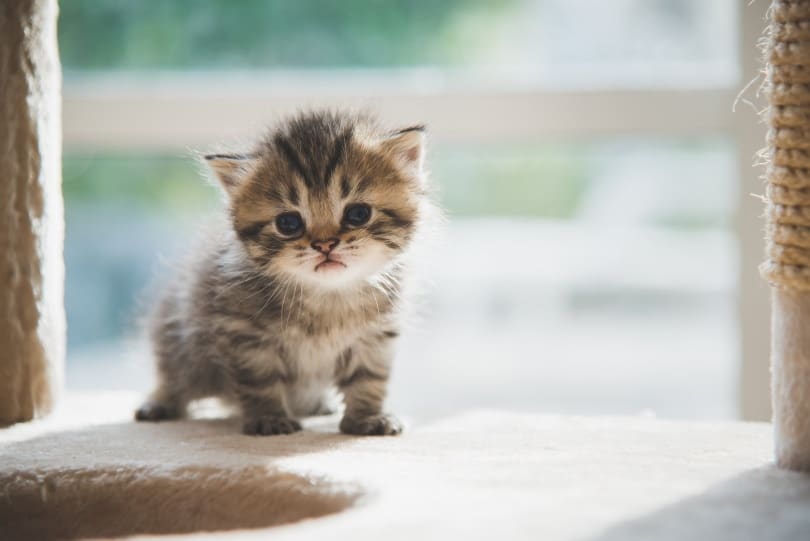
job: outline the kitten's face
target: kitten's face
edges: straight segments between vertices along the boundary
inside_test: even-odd
[[[332,115],[301,116],[274,133],[256,154],[232,164],[234,157],[217,156],[209,159],[229,192],[234,228],[254,262],[267,274],[329,289],[343,288],[378,278],[393,265],[408,245],[414,232],[424,191],[422,167],[422,129],[410,129],[390,135],[375,134],[366,126]]]

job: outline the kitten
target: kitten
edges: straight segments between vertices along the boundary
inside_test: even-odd
[[[190,401],[214,395],[241,406],[244,434],[286,434],[300,430],[299,417],[328,412],[327,395],[337,387],[343,394],[345,409],[339,428],[344,433],[362,435],[397,435],[403,427],[395,417],[382,411],[396,338],[400,330],[402,285],[407,255],[430,206],[423,166],[424,136],[422,125],[391,132],[383,131],[368,117],[336,112],[311,112],[292,117],[270,132],[249,154],[209,154],[205,159],[226,192],[230,213],[229,225],[201,251],[160,302],[150,324],[159,377],[157,388],[136,413],[136,420],[156,421],[180,417]]]

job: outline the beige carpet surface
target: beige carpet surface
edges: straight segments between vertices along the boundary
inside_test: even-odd
[[[771,462],[771,427],[766,424],[669,422],[646,418],[590,418],[483,412],[467,414],[425,426],[413,426],[400,438],[353,438],[337,434],[335,417],[306,422],[304,432],[290,436],[261,438],[239,435],[237,421],[205,419],[153,425],[128,421],[136,398],[128,394],[73,396],[52,420],[0,430],[0,539],[119,536],[218,530],[206,536],[232,539],[327,539],[593,539],[601,541],[667,539],[757,540],[810,539],[810,476],[773,469]]]

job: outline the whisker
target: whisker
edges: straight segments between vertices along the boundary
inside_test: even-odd
[[[257,312],[251,319],[253,320],[264,311],[264,310],[271,301],[276,298],[279,292],[280,286],[276,285],[273,290],[270,294]],[[265,290],[269,288],[265,288]]]

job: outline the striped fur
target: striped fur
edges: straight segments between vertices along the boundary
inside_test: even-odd
[[[180,417],[192,400],[214,395],[238,404],[243,414],[245,434],[282,434],[300,430],[299,417],[329,411],[326,397],[335,387],[342,392],[346,406],[340,430],[354,434],[397,434],[401,423],[383,411],[395,340],[398,336],[407,257],[428,205],[423,168],[423,128],[418,126],[395,131],[380,130],[370,118],[335,112],[315,112],[296,115],[269,133],[248,153],[211,155],[206,158],[228,195],[230,223],[203,247],[163,297],[152,317],[151,333],[160,380],[150,399],[135,413],[138,420],[157,420]],[[367,224],[349,221],[352,204],[370,208]],[[297,231],[284,231],[279,215],[296,216],[304,225]]]

